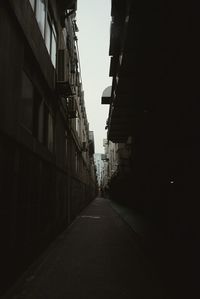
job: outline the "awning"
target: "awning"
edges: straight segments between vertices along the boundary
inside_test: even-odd
[[[108,87],[104,89],[101,100],[101,104],[110,104],[111,98],[112,86],[108,86]]]

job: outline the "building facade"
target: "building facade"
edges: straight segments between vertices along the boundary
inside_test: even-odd
[[[199,31],[200,25],[199,18],[196,12],[200,9],[194,1],[180,5],[179,1],[169,2],[150,1],[112,0],[110,46],[109,54],[111,59],[110,66],[110,75],[113,79],[110,93],[105,100],[105,94],[102,103],[109,104],[109,114],[107,124],[109,140],[115,143],[123,143],[129,146],[129,174],[125,184],[119,184],[124,179],[118,176],[118,182],[115,187],[121,185],[121,201],[129,197],[128,205],[141,211],[154,225],[154,232],[157,237],[154,249],[159,248],[157,258],[163,256],[160,260],[167,278],[178,290],[177,297],[191,296],[190,291],[198,285],[195,275],[196,271],[197,249],[200,245],[198,234],[199,218],[197,214],[199,193],[199,168],[200,164],[199,153],[200,146],[199,139],[200,126],[199,121],[199,68],[200,64],[199,53],[200,48],[196,37]],[[184,269],[180,266],[184,262]]]
[[[122,200],[125,205],[126,201],[126,198],[124,198],[124,194],[128,193],[128,185],[126,185],[129,181],[129,179],[131,172],[130,164],[131,150],[129,143],[130,143],[130,137],[128,143],[114,143],[110,140],[104,139],[103,144],[105,153],[101,156],[104,164],[103,168],[102,181],[103,188],[108,191],[111,199],[118,200]]]
[[[101,188],[102,187],[103,173],[104,164],[102,160],[102,154],[100,153],[95,153],[94,156],[95,167],[96,169],[97,180],[99,188]]]
[[[1,88],[0,111],[0,218],[2,249],[1,260],[1,290],[6,289],[37,255],[47,246],[50,241],[72,221],[79,211],[95,197],[96,189],[96,180],[93,155],[94,151],[94,138],[89,137],[89,126],[86,115],[78,55],[76,33],[78,29],[76,23],[76,1],[32,0],[26,0],[16,1],[10,0],[0,2],[0,84]]]

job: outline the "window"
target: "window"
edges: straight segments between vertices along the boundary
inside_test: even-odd
[[[48,116],[48,125],[47,140],[47,145],[48,149],[52,152],[54,151],[54,122],[52,114],[49,111]]]
[[[44,103],[43,100],[39,106],[38,113],[38,125],[37,132],[38,140],[42,143],[44,143]]]
[[[43,106],[42,97],[35,86],[34,85],[25,71],[23,71],[22,74],[22,82],[21,103],[21,107],[20,111],[21,111],[20,119],[21,123],[25,128],[42,142],[43,140]]]
[[[51,152],[54,152],[54,120],[53,115],[50,109],[46,103],[44,103],[44,136],[44,140],[43,142]]]
[[[62,31],[64,41],[66,48],[67,46],[67,33],[66,28],[63,28]]]
[[[49,18],[47,18],[46,27],[45,38],[45,42],[47,49],[50,55],[51,52],[51,32],[52,32],[51,28],[51,24]]]
[[[39,27],[43,37],[44,37],[45,31],[45,25],[46,9],[46,1],[44,0],[37,0],[36,3],[36,18],[38,22]]]
[[[51,52],[51,59],[54,66],[55,68],[56,66],[56,50],[57,38],[56,31],[54,25],[52,25],[52,37]]]
[[[79,137],[80,133],[80,121],[78,116],[75,120],[75,125],[76,131]]]
[[[33,9],[34,11],[35,9],[35,0],[29,0],[30,3]]]
[[[34,87],[31,81],[25,72],[23,70],[22,74],[22,78],[21,97],[21,112],[20,119],[22,124],[32,133],[33,129],[33,115],[34,95]]]
[[[49,9],[48,5],[49,1],[45,0],[29,0],[32,7],[35,13],[35,14],[40,30],[45,41],[45,44],[47,48],[49,55],[50,55],[53,66],[56,67],[56,62],[57,42],[57,33],[55,27],[54,21]]]
[[[20,121],[23,127],[31,133],[35,138],[46,146],[52,153],[54,150],[54,120],[53,115],[51,110],[45,102],[42,96],[29,77],[25,71],[23,71],[22,74],[21,100],[20,115]]]
[[[48,16],[46,24],[45,33],[45,43],[48,51],[51,57],[51,60],[54,67],[56,67],[56,59],[57,39],[57,35],[53,21],[52,22],[50,16]]]

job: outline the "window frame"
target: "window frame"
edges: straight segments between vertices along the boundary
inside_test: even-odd
[[[45,39],[46,23],[46,18],[48,7],[48,1],[46,0],[35,0],[35,15],[38,25],[39,28],[43,37],[43,39]],[[41,19],[42,20],[42,24],[43,28],[41,28],[40,23],[41,25],[40,19],[40,18],[37,17],[41,15],[38,14],[38,10],[39,4],[40,6],[43,1],[44,5],[44,14],[43,19]]]
[[[48,110],[48,116],[47,133],[47,143],[46,145],[49,151],[53,153],[54,153],[55,147],[55,120],[52,112],[49,108]],[[51,123],[50,125],[50,121],[51,119]]]
[[[46,47],[52,63],[55,69],[56,69],[57,63],[57,56],[58,38],[58,34],[54,18],[49,4],[49,0],[44,0],[45,9],[44,24],[44,29],[41,28],[40,23],[37,17],[38,1],[43,1],[41,0],[29,0],[29,2],[34,12],[35,17],[39,28],[41,33]],[[50,42],[49,40],[50,45],[50,49],[48,49],[47,40],[46,41],[47,29],[47,23],[49,24],[50,32]],[[53,37],[55,41],[55,56],[52,54],[53,52],[52,46],[53,44]]]
[[[32,79],[29,67],[28,68],[26,63],[22,69],[21,76],[21,96],[20,107],[19,122],[20,126],[24,128],[28,133],[40,143],[44,145],[51,153],[55,153],[55,116],[52,109],[47,103],[40,89],[33,78]],[[30,119],[31,126],[27,125],[28,122],[24,121],[23,118],[24,113],[27,114],[26,108],[23,102],[23,83],[24,78],[27,78],[31,85],[32,91],[31,115],[31,121]],[[51,119],[51,125],[50,122],[50,117]]]

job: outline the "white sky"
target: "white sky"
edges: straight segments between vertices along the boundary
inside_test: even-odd
[[[79,29],[78,35],[78,41],[81,69],[82,79],[87,116],[90,130],[94,131],[95,143],[95,153],[104,153],[103,144],[103,138],[106,138],[107,132],[105,129],[106,121],[108,117],[109,105],[101,105],[101,98],[103,90],[108,86],[111,85],[111,78],[109,76],[110,59],[109,54],[109,48],[111,12],[111,0],[77,0],[77,25]]]

